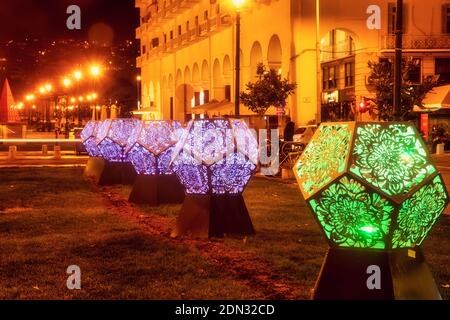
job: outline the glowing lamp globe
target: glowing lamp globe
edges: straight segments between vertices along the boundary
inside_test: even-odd
[[[134,129],[128,142],[127,157],[131,162],[139,175],[169,175],[173,173],[170,163],[173,151],[178,140],[182,127],[180,123],[175,121],[141,121]]]
[[[191,234],[199,236],[221,236],[225,234],[253,234],[254,230],[242,196],[244,190],[255,171],[258,161],[258,144],[254,134],[243,121],[226,119],[204,119],[191,121],[176,147],[172,157],[173,168],[185,189],[187,196],[180,214],[175,235]],[[203,210],[199,211],[200,206]]]
[[[102,122],[99,126],[97,134],[97,143],[103,158],[110,162],[129,162],[126,152],[129,139],[135,127],[139,125],[139,120],[133,119],[109,119]]]
[[[98,129],[101,123],[102,122],[94,121],[89,121],[84,128],[81,133],[81,136],[82,142],[86,149],[90,157],[101,157],[101,153],[96,140]]]
[[[316,288],[316,298],[330,298],[327,294],[333,291],[332,298],[349,298],[344,291],[339,297],[335,290],[329,290],[326,273],[334,273],[340,280],[332,277],[336,287],[339,281],[351,281],[338,272],[345,265],[343,257],[355,257],[348,259],[349,263],[365,260],[357,256],[364,252],[363,257],[374,257],[373,265],[389,264],[396,260],[400,264],[408,260],[408,255],[416,256],[414,263],[424,264],[419,248],[448,203],[448,196],[443,179],[433,164],[427,149],[414,125],[407,123],[328,123],[321,125],[295,166],[294,171],[303,196],[309,205],[331,248],[322,272],[323,277]],[[386,281],[395,287],[407,285],[404,276],[403,282],[397,277],[389,272],[384,272],[392,277]],[[373,297],[372,293],[365,297],[366,286],[361,285],[362,291],[354,290],[355,298]],[[429,292],[415,292],[411,295],[433,296],[437,291],[431,284]],[[396,290],[391,298],[401,298]],[[409,288],[402,293],[418,290]],[[422,277],[430,278],[428,273]]]

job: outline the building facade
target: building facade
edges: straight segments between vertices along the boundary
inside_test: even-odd
[[[368,62],[394,57],[395,1],[376,0],[247,0],[241,10],[241,50],[240,89],[245,90],[245,84],[255,79],[257,65],[261,62],[277,70],[281,75],[298,84],[296,94],[289,99],[286,112],[299,126],[327,120],[346,120],[359,118],[357,105],[363,97],[372,97],[374,92],[367,80],[369,73]],[[141,14],[141,25],[135,33],[141,44],[141,55],[136,62],[142,73],[142,106],[156,119],[170,119],[185,120],[198,110],[214,115],[232,114],[234,110],[236,38],[236,11],[231,0],[137,0],[136,4]],[[440,84],[450,83],[450,1],[434,0],[404,0],[404,55],[415,60],[417,68],[411,76],[419,82],[427,75],[439,75]],[[242,105],[241,114],[250,113]]]

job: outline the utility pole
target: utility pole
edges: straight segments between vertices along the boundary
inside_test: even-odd
[[[240,64],[241,64],[240,57],[240,49],[241,27],[241,19],[240,12],[238,9],[236,17],[236,47],[235,68],[236,66],[235,74],[236,78],[235,79],[235,116],[239,118],[240,112],[240,73],[241,69]]]
[[[316,111],[316,125],[320,124],[322,120],[322,103],[321,82],[322,84],[321,77],[321,49],[320,26],[320,0],[316,0],[316,6],[315,11],[316,17],[316,69],[317,67],[316,74],[316,86],[317,90],[316,95],[317,102]]]
[[[394,121],[399,121],[401,117],[401,99],[402,77],[402,65],[403,33],[403,0],[397,0],[396,9],[396,19],[395,42],[395,55],[394,78],[394,99],[393,104],[394,110]]]

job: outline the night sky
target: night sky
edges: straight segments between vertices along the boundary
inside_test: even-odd
[[[103,37],[110,38],[113,34],[113,41],[128,39],[134,39],[135,29],[139,23],[139,11],[134,6],[135,0],[2,0],[0,4],[0,41],[17,40],[22,40],[26,38],[49,39],[65,39],[70,38],[87,40],[93,37]],[[66,28],[66,21],[69,16],[66,12],[68,5],[78,5],[81,9],[82,30],[78,31],[71,31]]]

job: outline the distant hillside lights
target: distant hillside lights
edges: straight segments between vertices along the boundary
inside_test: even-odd
[[[81,10],[79,6],[75,5],[70,5],[67,9],[66,13],[70,15],[67,20],[66,25],[69,30],[81,30]]]

